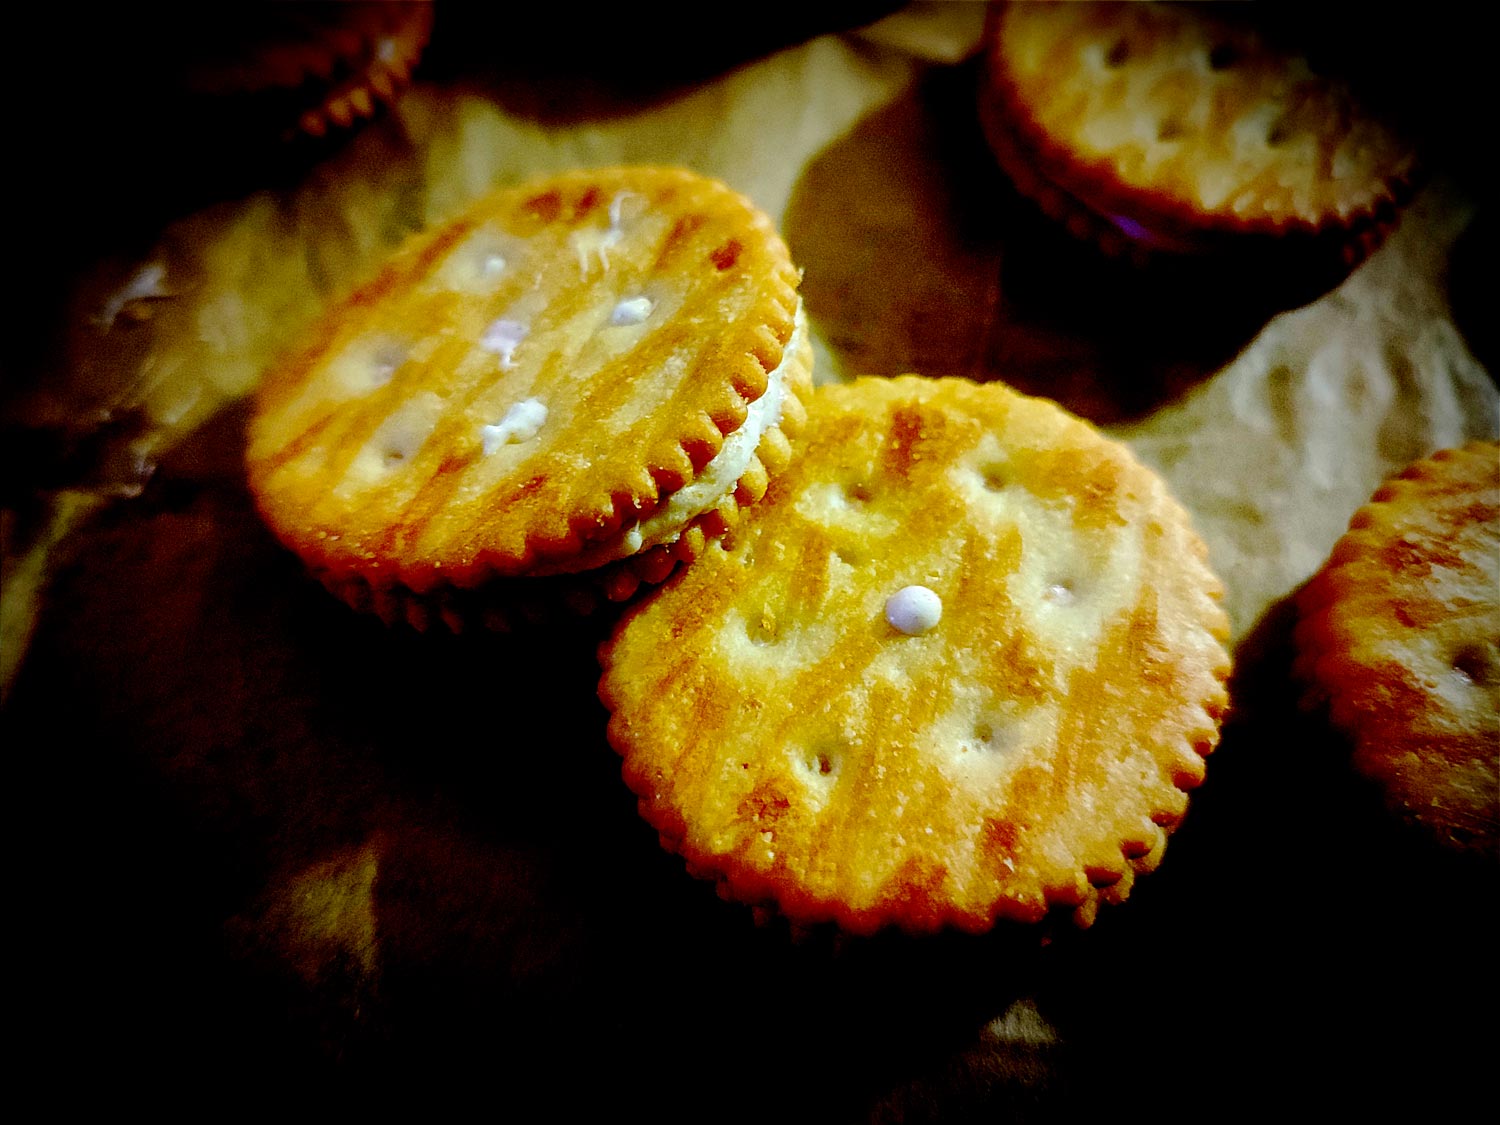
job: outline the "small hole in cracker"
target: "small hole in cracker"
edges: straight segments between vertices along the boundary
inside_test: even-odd
[[[1157,132],[1157,141],[1166,142],[1182,138],[1186,133],[1186,129],[1180,121],[1170,118],[1160,122]]]
[[[998,463],[992,463],[984,466],[980,469],[980,475],[984,486],[987,490],[996,492],[1001,491],[1008,486],[1008,475],[1005,465]]]
[[[1004,718],[984,717],[975,722],[973,734],[973,748],[981,752],[999,754],[1013,748],[1017,742],[1019,732],[1013,723]],[[970,749],[965,744],[964,749]]]
[[[1076,599],[1075,585],[1071,579],[1061,579],[1049,583],[1043,588],[1042,595],[1043,600],[1056,605],[1068,605],[1073,603]]]
[[[1487,686],[1497,678],[1497,655],[1478,643],[1464,646],[1455,655],[1452,662],[1454,670],[1466,680],[1473,684]]]
[[[866,503],[873,499],[874,494],[872,489],[868,483],[861,481],[855,481],[845,485],[844,490],[847,499],[860,503]]]
[[[845,545],[834,548],[834,557],[844,564],[852,568],[857,568],[863,565],[864,559],[862,552],[850,546]]]
[[[760,646],[767,646],[775,644],[778,639],[778,634],[776,618],[769,610],[763,610],[758,614],[747,618],[746,625],[747,636],[753,644]]]
[[[821,741],[818,745],[807,749],[802,760],[802,766],[811,779],[825,783],[830,782],[839,769],[840,757],[838,745],[825,741]]]
[[[403,343],[391,340],[384,340],[375,347],[370,358],[369,376],[371,387],[378,387],[388,383],[394,375],[407,360],[409,348]]]
[[[1120,39],[1111,45],[1105,56],[1105,64],[1111,68],[1117,68],[1123,65],[1130,57],[1130,48],[1126,40]]]
[[[1277,121],[1268,131],[1266,137],[1266,144],[1273,148],[1285,144],[1290,137],[1289,129],[1284,121]]]

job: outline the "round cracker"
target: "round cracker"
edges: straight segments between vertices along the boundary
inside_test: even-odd
[[[1413,149],[1399,134],[1361,104],[1344,82],[1310,69],[1306,59],[1282,49],[1256,31],[1195,6],[1159,4],[1006,4],[996,11],[987,29],[981,115],[992,147],[1019,187],[1080,234],[1094,236],[1108,249],[1135,248],[1179,253],[1221,249],[1248,235],[1318,238],[1352,265],[1378,244],[1411,194],[1417,164]]]
[[[608,732],[644,816],[696,872],[719,880],[726,895],[751,903],[771,902],[796,923],[831,921],[858,933],[882,928],[984,930],[1001,917],[1033,921],[1060,905],[1087,925],[1101,901],[1124,899],[1136,873],[1153,867],[1203,771],[1225,704],[1227,624],[1203,545],[1160,480],[1127,451],[1053,405],[994,385],[906,377],[826,387],[814,393],[797,458],[729,537],[628,612],[602,650],[601,698],[612,713]],[[885,615],[888,598],[913,584],[931,588],[943,603],[937,626],[912,637],[896,631]]]
[[[259,393],[246,456],[251,486],[269,526],[321,577],[336,589],[360,584],[397,598],[474,587],[493,578],[568,571],[570,561],[616,538],[698,477],[767,389],[793,338],[798,276],[769,218],[724,184],[678,169],[617,168],[565,174],[492,194],[448,224],[413,238],[374,278],[324,316],[303,346],[270,371]],[[810,383],[810,358],[793,354],[783,369],[789,406],[764,422],[769,436]],[[764,451],[739,476],[764,472]],[[710,514],[673,531],[681,539]]]
[[[1312,702],[1326,704],[1331,721],[1352,739],[1354,768],[1380,786],[1393,810],[1449,849],[1500,858],[1500,443],[1484,442],[1438,453],[1411,466],[1382,486],[1354,517],[1326,563],[1299,595],[1298,673],[1314,686]]]

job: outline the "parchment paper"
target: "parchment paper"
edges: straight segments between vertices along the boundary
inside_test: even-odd
[[[1478,1090],[1495,1048],[1494,893],[1412,852],[1340,768],[1330,736],[1294,706],[1284,606],[1382,478],[1419,455],[1500,431],[1500,395],[1452,320],[1447,265],[1477,206],[1440,168],[1387,244],[1335,291],[1291,311],[1231,278],[1215,291],[1145,280],[1071,242],[1012,193],[985,152],[972,112],[979,5],[916,5],[865,31],[819,37],[640,105],[591,112],[588,98],[483,75],[417,83],[391,112],[288,188],[253,192],[170,222],[141,257],[93,264],[74,289],[64,336],[5,414],[12,427],[61,430],[97,450],[76,480],[43,488],[6,515],[3,679],[37,873],[25,881],[44,988],[32,1014],[46,1050],[144,1075],[166,1055],[241,1087],[312,1070],[368,1093],[420,1075],[495,1082],[501,1106],[523,1096],[705,1119],[763,1117],[910,1120],[1053,1115],[1223,1095],[1287,1098],[1305,1082],[1346,1102],[1438,1089],[1448,1105]],[[420,637],[355,618],[307,583],[256,521],[240,475],[245,396],[270,360],[408,233],[452,215],[487,189],[550,170],[616,162],[680,163],[730,182],[777,219],[804,274],[822,381],[904,371],[1005,380],[1090,416],[1163,474],[1194,517],[1223,579],[1237,646],[1236,717],[1162,869],[1090,933],[854,942],[764,928],[687,877],[634,817],[593,694],[599,622],[540,638]]]

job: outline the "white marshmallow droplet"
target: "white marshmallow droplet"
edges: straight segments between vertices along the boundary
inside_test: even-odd
[[[644,295],[620,300],[613,309],[610,320],[612,325],[619,326],[636,325],[644,322],[650,314],[654,306],[652,301]]]
[[[509,369],[514,366],[513,355],[516,348],[529,332],[527,326],[518,321],[503,318],[495,321],[486,328],[480,339],[480,348],[499,355],[502,369]]]
[[[532,398],[513,404],[499,423],[483,426],[481,430],[482,449],[485,455],[491,455],[503,445],[523,443],[534,437],[545,422],[548,414],[547,406],[538,399]]]
[[[609,271],[609,252],[624,238],[624,204],[627,199],[639,199],[643,197],[631,192],[619,192],[613,197],[608,210],[609,226],[602,232],[587,229],[576,231],[569,237],[578,258],[581,276],[587,276],[590,266],[591,255],[596,255],[602,270]]]
[[[903,587],[886,601],[885,615],[889,624],[901,633],[911,636],[927,633],[938,624],[942,615],[942,603],[940,597],[929,588],[919,585]]]

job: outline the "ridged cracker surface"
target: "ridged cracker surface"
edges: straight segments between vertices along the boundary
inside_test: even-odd
[[[1414,464],[1380,488],[1354,518],[1326,564],[1299,596],[1299,671],[1315,686],[1314,701],[1326,702],[1332,721],[1352,738],[1354,767],[1380,785],[1397,813],[1420,824],[1443,846],[1500,859],[1500,444],[1490,442],[1444,451]]]
[[[1361,106],[1345,84],[1311,70],[1305,59],[1272,45],[1257,32],[1216,17],[1202,6],[1170,4],[1017,4],[1005,5],[990,25],[986,54],[988,86],[980,101],[989,134],[1008,168],[1028,164],[1023,188],[1036,195],[1055,185],[1111,218],[1132,234],[1188,250],[1192,236],[1209,232],[1346,230],[1350,238],[1366,233],[1372,245],[1414,172],[1414,153],[1402,138]]]
[[[798,327],[797,274],[771,222],[745,199],[714,180],[673,169],[618,168],[566,174],[496,193],[451,223],[414,239],[370,282],[327,314],[305,345],[270,372],[259,396],[247,456],[252,489],[269,524],[325,582],[355,603],[450,606],[444,595],[502,578],[588,574],[611,598],[629,595],[641,579],[658,581],[763,494],[768,474],[788,459],[783,427],[795,428],[810,381],[812,348]]]
[[[834,921],[848,930],[987,928],[999,917],[1033,921],[1060,905],[1088,925],[1100,901],[1124,899],[1137,872],[1154,867],[1216,740],[1228,666],[1218,584],[1184,512],[1129,452],[1054,406],[995,385],[906,377],[825,387],[814,393],[800,455],[729,537],[629,613],[602,652],[601,697],[613,713],[608,730],[643,814],[697,873],[718,879],[727,897],[774,905],[795,922]],[[906,586],[926,586],[942,603],[937,624],[905,634],[887,620],[888,601]]]

